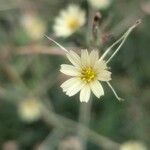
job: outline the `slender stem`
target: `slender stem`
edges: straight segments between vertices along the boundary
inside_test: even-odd
[[[88,127],[90,122],[91,116],[90,118],[91,112],[92,99],[89,99],[91,100],[87,103],[80,103],[79,116],[79,123],[83,124],[84,126]],[[86,38],[87,46],[90,47],[92,43],[91,42],[92,38],[91,40],[92,30],[93,18],[95,14],[95,10],[94,10],[89,6],[88,5],[89,9],[88,22],[87,33]],[[80,141],[82,145],[82,149],[85,150],[87,149],[87,145],[88,137],[87,132],[85,128],[79,125],[78,126],[78,135],[81,141]]]
[[[137,20],[135,24],[128,29],[123,35],[123,36],[110,46],[101,57],[100,60],[104,59],[107,55],[112,49],[112,48],[118,44],[120,41],[121,43],[117,49],[115,51],[110,57],[107,61],[107,63],[115,56],[122,46],[126,40],[128,36],[135,27],[141,23],[141,20]]]
[[[85,126],[87,126],[88,128],[90,120],[91,112],[92,99],[92,97],[88,103],[80,103],[80,107],[79,118],[79,122]],[[80,138],[82,142],[82,146],[83,150],[86,150],[87,142],[88,138],[87,135],[86,130],[79,125],[78,130],[78,135]]]
[[[127,38],[133,29],[134,28],[130,28],[124,35],[123,39],[119,46],[118,47],[115,51],[106,62],[107,63],[109,63],[112,58],[116,55],[122,46],[125,42]]]
[[[60,143],[61,136],[62,138],[65,132],[66,131],[60,128],[54,128],[53,131],[52,130],[49,134],[40,145],[39,148],[39,150],[41,149],[42,150],[49,150],[47,149],[52,150],[56,149],[56,146],[57,148],[59,141]]]
[[[99,134],[89,128],[81,123],[77,122],[74,121],[65,117],[59,115],[49,110],[45,107],[44,110],[43,114],[47,116],[44,117],[48,119],[46,120],[48,124],[48,125],[53,126],[59,129],[61,129],[60,131],[64,130],[63,132],[67,133],[68,130],[74,131],[76,128],[77,127],[84,129],[85,133],[86,133],[87,139],[91,140],[91,141],[104,149],[111,150],[118,150],[118,149],[120,145],[120,144],[115,142],[110,139]],[[61,125],[60,123],[61,121]]]
[[[46,35],[44,35],[47,39],[53,42],[63,50],[63,51],[67,52],[69,51],[57,42],[51,38]]]
[[[127,38],[131,31],[126,34],[125,35],[127,36],[124,36],[122,42],[121,43],[115,51],[109,58],[106,62],[107,63],[111,62],[110,61],[117,53],[125,42]]]
[[[121,101],[125,100],[120,97],[118,95],[110,83],[111,82],[106,82],[114,94],[116,98],[120,101]]]
[[[108,48],[107,49],[101,57],[100,60],[103,60],[113,47],[119,43],[124,37],[124,35],[114,43]]]

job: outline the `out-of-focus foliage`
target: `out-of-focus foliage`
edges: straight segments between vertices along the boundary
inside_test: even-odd
[[[1,0],[0,3],[0,149],[6,150],[7,144],[12,144],[11,141],[21,150],[38,150],[40,144],[49,143],[47,138],[55,129],[54,125],[49,123],[48,117],[41,114],[41,119],[34,121],[25,121],[20,118],[18,112],[18,104],[25,99],[31,97],[35,97],[51,110],[54,110],[55,113],[75,121],[79,120],[80,103],[77,95],[73,97],[67,97],[60,88],[60,84],[64,81],[65,77],[59,72],[60,64],[68,61],[63,56],[62,51],[47,40],[43,34],[49,35],[66,47],[70,47],[75,49],[91,47],[89,45],[92,40],[91,28],[92,17],[95,12],[88,4],[86,0],[27,0]],[[148,6],[150,10],[150,4],[145,0],[113,0],[108,9],[101,10],[102,20],[100,27],[100,36],[99,43],[97,48],[102,52],[118,38],[131,25],[140,17],[142,22],[131,34],[119,53],[111,63],[112,77],[112,83],[118,92],[125,100],[124,102],[118,102],[109,89],[104,83],[105,96],[100,99],[96,99],[93,95],[90,116],[89,128],[101,135],[105,136],[118,143],[123,143],[129,140],[137,140],[142,142],[149,146],[150,132],[150,122],[149,118],[150,112],[150,57],[149,52],[150,46],[149,42],[150,38],[150,15],[147,8]],[[56,38],[53,31],[54,19],[58,16],[61,9],[65,9],[68,5],[73,3],[80,6],[87,14],[86,18],[87,20],[86,24],[70,36],[66,38]],[[95,144],[88,139],[87,150],[94,150],[101,149]],[[50,141],[50,145],[59,145],[59,140],[53,135]],[[27,13],[37,21],[29,20],[21,21]],[[32,28],[25,27],[23,21],[30,21],[26,24],[31,24]],[[106,42],[102,42],[102,38],[106,38],[106,35],[112,35]],[[76,138],[76,129],[68,132]],[[67,134],[63,133],[61,138]]]

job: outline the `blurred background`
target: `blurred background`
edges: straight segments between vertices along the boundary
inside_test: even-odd
[[[150,100],[150,59],[149,52],[150,46],[149,42],[150,38],[150,0],[60,0],[0,0],[0,150],[85,150],[148,150],[150,145]],[[60,87],[61,83],[65,81],[66,77],[59,72],[60,64],[64,63],[68,63],[63,51],[53,43],[43,36],[45,34],[51,37],[68,49],[72,49],[77,51],[82,48],[97,49],[102,53],[132,25],[134,24],[137,19],[142,19],[142,23],[133,31],[117,55],[110,64],[112,72],[112,83],[119,95],[126,100],[120,103],[114,96],[110,89],[104,83],[105,95],[100,100],[93,96],[89,103],[80,103],[78,94],[72,97],[65,96]],[[65,25],[65,20],[69,14],[77,17],[77,22],[71,22],[69,30]],[[74,5],[79,9],[72,9]]]

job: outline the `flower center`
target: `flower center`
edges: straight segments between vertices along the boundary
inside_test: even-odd
[[[96,72],[91,68],[93,67],[85,67],[87,68],[83,68],[81,72],[81,80],[82,80],[87,83],[88,83],[94,80],[96,76]]]
[[[79,24],[78,20],[74,18],[70,18],[70,20],[69,18],[67,24],[70,29],[72,30],[76,30],[78,28]]]

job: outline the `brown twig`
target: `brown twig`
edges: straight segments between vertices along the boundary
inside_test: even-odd
[[[27,55],[43,54],[46,55],[65,55],[65,53],[58,48],[54,47],[49,47],[40,45],[36,46],[38,45],[28,45],[30,46],[20,47],[16,48],[16,54]],[[77,51],[81,48],[73,47],[68,47],[65,49],[72,50],[73,50]]]

